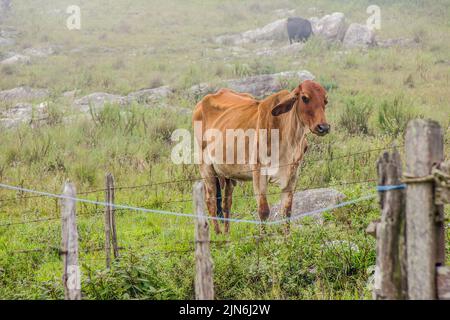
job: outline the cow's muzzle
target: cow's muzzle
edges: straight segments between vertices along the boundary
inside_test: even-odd
[[[320,136],[323,136],[329,133],[331,128],[330,129],[330,125],[326,123],[321,124],[317,125],[314,131],[315,131],[314,133]]]

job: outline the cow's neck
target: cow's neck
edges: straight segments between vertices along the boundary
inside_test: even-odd
[[[285,125],[281,126],[280,130],[281,140],[280,147],[280,151],[281,161],[289,163],[297,161],[301,158],[303,151],[303,142],[307,133],[307,129],[300,119],[299,111],[296,105],[291,112],[286,113],[286,121]]]

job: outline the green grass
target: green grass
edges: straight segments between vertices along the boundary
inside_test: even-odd
[[[211,40],[214,36],[256,28],[275,20],[273,10],[281,8],[310,8],[309,2],[289,0],[227,1],[125,1],[82,1],[82,31],[68,31],[65,27],[65,8],[74,2],[41,0],[32,3],[17,0],[15,4],[16,13],[5,23],[17,26],[21,33],[17,48],[61,45],[56,55],[34,60],[31,64],[0,68],[0,89],[9,89],[19,85],[50,88],[50,124],[32,127],[25,125],[9,130],[0,127],[0,182],[59,194],[67,178],[75,183],[80,197],[103,201],[103,191],[86,194],[81,192],[103,189],[105,173],[113,172],[117,186],[137,186],[175,180],[184,182],[117,191],[115,203],[147,208],[192,213],[190,180],[199,175],[194,165],[172,165],[170,134],[176,128],[190,128],[190,116],[176,112],[169,105],[192,109],[199,98],[187,95],[184,89],[201,82],[221,83],[225,79],[290,70],[310,70],[329,91],[327,116],[333,132],[325,138],[309,137],[310,148],[299,174],[297,189],[333,185],[351,199],[374,192],[374,183],[354,184],[350,182],[376,179],[375,164],[379,151],[349,157],[345,155],[402,143],[404,126],[409,117],[421,116],[439,121],[444,130],[448,155],[450,136],[449,43],[445,41],[450,32],[450,11],[446,1],[378,1],[382,11],[382,29],[377,33],[381,38],[408,37],[417,39],[419,47],[360,50],[349,50],[313,37],[296,56],[256,57],[250,53],[261,47],[259,43],[245,45],[250,54],[236,56]],[[257,226],[232,223],[230,237],[212,235],[213,240],[230,242],[213,245],[214,277],[217,299],[371,299],[367,285],[369,269],[375,262],[375,241],[364,233],[368,223],[380,216],[377,201],[368,201],[327,213],[323,225],[307,219],[286,238],[274,226],[267,231],[276,235],[259,242],[254,239],[241,239],[260,234]],[[78,205],[83,295],[85,299],[194,299],[193,223],[192,219],[124,211],[117,211],[118,244],[125,248],[110,270],[105,270],[103,251],[86,252],[104,243],[102,207]],[[26,194],[0,189],[0,199],[16,199],[0,203],[0,299],[62,299],[61,258],[53,248],[60,245],[59,210],[57,200],[45,198],[26,199]],[[121,94],[159,85],[169,85],[177,89],[174,95],[149,107],[138,104],[126,108],[110,105],[85,117],[64,118],[74,114],[69,101],[60,97],[63,92],[78,89],[82,95],[98,91]],[[369,1],[338,1],[320,0],[313,5],[323,12],[343,11],[350,22],[364,22]],[[251,185],[247,183],[236,187],[232,218],[253,219],[256,208]],[[358,252],[347,246],[331,248],[326,244],[337,240],[358,245]],[[2,224],[33,220],[53,217],[52,221],[6,226]],[[17,253],[17,251],[47,248],[44,252]],[[272,195],[269,202],[275,203],[280,197]],[[295,85],[286,80],[286,88]],[[272,186],[269,192],[279,192]]]

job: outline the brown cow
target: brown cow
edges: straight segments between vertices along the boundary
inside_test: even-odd
[[[210,215],[216,218],[217,208],[216,197],[221,195],[220,186],[224,187],[223,210],[225,218],[229,218],[231,209],[233,189],[237,180],[244,181],[253,180],[254,191],[258,204],[258,212],[261,222],[269,218],[270,210],[266,197],[268,181],[278,183],[281,189],[282,212],[286,217],[290,217],[294,189],[296,184],[298,166],[307,148],[306,136],[309,131],[321,137],[330,131],[330,127],[325,118],[325,106],[327,102],[326,90],[316,82],[307,80],[302,83],[291,92],[284,90],[270,96],[263,100],[259,101],[249,94],[237,93],[227,89],[223,89],[214,94],[207,95],[197,105],[193,115],[194,127],[201,125],[201,130],[196,130],[195,137],[199,151],[208,159],[199,164],[200,173],[205,182],[207,207]],[[272,164],[262,161],[261,155],[253,150],[260,150],[263,143],[266,143],[267,155],[275,153],[272,143],[276,138],[278,142],[278,162],[275,170],[265,171]],[[229,129],[242,132],[256,131],[256,135],[245,138],[244,148],[239,149],[234,136],[228,136]],[[208,139],[204,137],[209,129],[213,129],[220,134],[223,139],[223,153],[218,152],[220,146],[210,147],[218,137]],[[215,218],[213,221],[216,234],[221,232],[218,222]],[[225,232],[229,233],[229,222],[225,220]],[[245,157],[238,161],[239,152],[245,152]],[[223,160],[231,154],[232,163]],[[273,129],[278,129],[278,138],[275,134]],[[262,140],[266,136],[267,142]],[[225,148],[230,147],[231,152]]]

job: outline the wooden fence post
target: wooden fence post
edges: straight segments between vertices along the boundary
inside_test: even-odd
[[[81,300],[81,275],[78,263],[78,236],[76,220],[76,200],[64,198],[61,201],[62,230],[62,246],[61,253],[63,256],[63,282],[66,300]],[[63,196],[71,198],[76,198],[76,189],[73,183],[67,182],[64,184]]]
[[[105,235],[105,243],[106,263],[106,267],[110,269],[111,261],[111,242],[113,246],[113,250],[114,258],[117,259],[119,255],[117,241],[117,235],[115,219],[115,207],[114,209],[115,195],[114,178],[111,173],[107,173],[105,180],[106,181],[105,194],[105,202],[111,205],[105,206],[105,217],[104,221]]]
[[[193,194],[194,208],[197,218],[195,226],[195,245],[196,249],[195,252],[196,266],[195,289],[196,300],[214,300],[213,269],[210,251],[210,240],[208,220],[206,219],[206,215],[204,195],[204,186],[203,182],[197,182],[194,186]]]
[[[408,125],[406,135],[406,159],[408,183],[406,194],[407,255],[408,295],[409,299],[437,299],[436,278],[436,265],[444,263],[442,251],[443,245],[443,238],[442,206],[436,206],[434,202],[434,182],[429,177],[433,165],[443,160],[443,134],[438,122],[420,119],[411,121]]]
[[[375,274],[374,298],[378,300],[388,299],[389,300],[406,298],[407,288],[405,251],[406,247],[405,238],[405,191],[401,189],[394,189],[392,190],[380,191],[381,220],[375,226],[375,231],[377,242],[376,252],[377,251]],[[377,163],[378,179],[379,186],[388,186],[401,185],[402,171],[402,165],[400,155],[395,147],[392,153],[386,152],[381,155]]]

